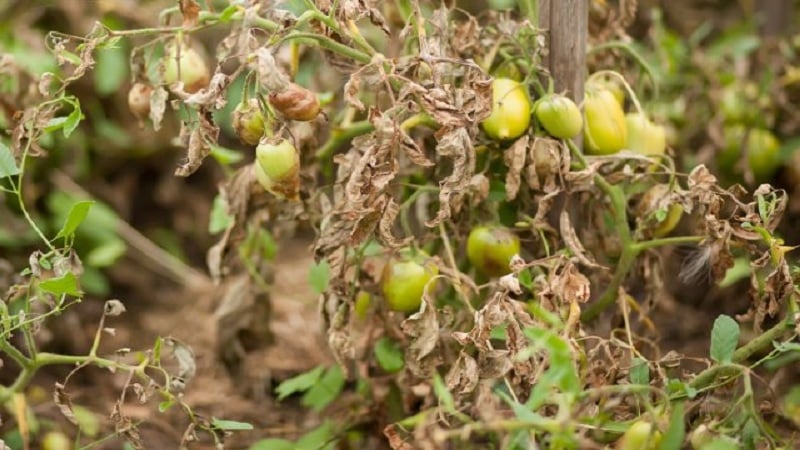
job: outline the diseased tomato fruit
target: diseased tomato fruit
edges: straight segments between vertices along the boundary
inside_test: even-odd
[[[288,139],[265,139],[257,146],[256,151],[255,173],[258,181],[265,189],[278,197],[293,200],[298,199],[300,162],[299,153],[295,147]]]
[[[666,150],[666,129],[662,126],[655,124],[643,114],[635,113],[629,113],[625,116],[627,133],[626,148],[637,153],[649,156],[654,156],[663,155]]]
[[[290,120],[303,121],[310,121],[317,117],[321,110],[319,99],[315,93],[295,83],[291,83],[285,89],[279,92],[273,92],[269,94],[268,99],[271,105],[284,116]]]
[[[656,184],[643,194],[640,204],[640,211],[641,217],[647,217],[654,213],[658,210],[663,208],[665,200],[670,187],[666,184]],[[662,237],[667,235],[674,230],[680,221],[684,210],[682,205],[678,203],[672,202],[668,204],[666,214],[663,218],[652,230],[654,237]]]
[[[520,252],[520,240],[511,230],[501,226],[490,226],[484,225],[472,228],[467,241],[467,255],[470,263],[487,276],[498,277],[510,273],[509,264],[513,256]]]
[[[625,147],[627,136],[627,131],[624,111],[611,91],[590,85],[585,94],[584,109],[585,124],[584,129],[584,145],[587,153],[597,155],[607,155],[616,153]]]
[[[492,112],[481,124],[484,131],[490,138],[500,141],[514,139],[525,133],[529,126],[532,107],[531,100],[524,85],[514,80],[506,78],[494,78],[492,85]]]
[[[725,147],[718,157],[720,168],[730,173],[735,172],[735,166],[739,162],[741,155],[747,154],[747,163],[757,183],[769,180],[781,165],[780,148],[780,142],[772,132],[763,128],[747,128],[742,125],[731,125],[724,128]]]
[[[73,444],[70,440],[64,433],[57,431],[50,431],[45,434],[42,439],[41,445],[42,450],[69,450],[73,448]]]
[[[232,114],[234,130],[241,141],[248,145],[257,145],[265,134],[265,119],[257,99],[250,99],[249,101],[239,103]]]
[[[537,102],[535,108],[535,114],[536,118],[539,122],[551,136],[562,139],[570,139],[576,136],[580,133],[583,126],[583,117],[577,105],[569,98],[565,96],[556,94],[549,94]]]
[[[136,117],[141,120],[148,116],[150,112],[150,104],[153,88],[147,84],[139,82],[133,84],[128,94],[128,100],[129,108]]]
[[[642,420],[633,423],[629,429],[624,433],[621,439],[617,443],[616,450],[656,450],[658,447],[662,438],[661,432],[654,427],[652,423]]]
[[[183,82],[185,91],[189,93],[194,93],[207,86],[210,79],[210,73],[208,65],[202,55],[195,49],[188,40],[181,42],[177,39],[167,45],[165,56],[164,80],[167,84],[171,85],[179,81]]]
[[[395,257],[388,261],[383,270],[381,284],[384,297],[390,309],[401,312],[408,313],[419,310],[426,285],[438,274],[438,268],[432,260],[428,258],[424,254],[412,255],[407,251],[405,254]]]

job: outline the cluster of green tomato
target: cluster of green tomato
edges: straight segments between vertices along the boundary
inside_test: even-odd
[[[655,124],[642,112],[631,112],[626,114],[623,108],[625,98],[622,89],[608,79],[592,78],[586,83],[583,115],[573,100],[560,94],[548,93],[533,103],[524,84],[509,78],[494,78],[493,83],[493,109],[491,115],[481,124],[484,131],[490,138],[502,141],[518,138],[528,131],[533,116],[550,136],[561,139],[571,139],[583,132],[586,153],[593,155],[610,155],[625,149],[644,155],[653,156],[664,155],[666,148],[666,132],[663,126]]]
[[[298,151],[291,141],[278,135],[275,130],[279,117],[285,120],[310,121],[317,117],[322,110],[316,94],[294,83],[288,83],[279,91],[268,93],[267,102],[261,102],[256,99],[243,99],[233,112],[233,127],[243,144],[256,146],[256,159],[253,165],[256,179],[266,190],[281,198],[296,199],[298,194],[300,160]],[[193,94],[208,86],[211,75],[209,67],[202,54],[187,36],[178,36],[166,46],[162,75],[164,83],[171,87],[182,82],[184,92]],[[150,101],[153,89],[148,83],[137,82],[133,85],[128,95],[129,108],[140,120],[150,113]]]

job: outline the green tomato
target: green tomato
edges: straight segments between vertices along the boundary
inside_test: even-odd
[[[492,85],[493,96],[492,105],[492,111],[489,117],[481,123],[483,130],[490,138],[501,141],[514,139],[525,133],[529,126],[532,106],[530,98],[524,85],[514,80],[506,78],[494,78]]]
[[[587,154],[606,155],[617,153],[625,147],[627,136],[627,131],[624,111],[610,90],[598,88],[594,85],[590,85],[586,92],[584,106],[585,125],[584,129],[585,147]]]
[[[616,450],[656,450],[658,447],[662,438],[660,431],[654,427],[652,423],[643,420],[639,420],[632,424],[630,428],[624,433],[621,439],[617,443]]]
[[[233,127],[240,140],[247,145],[258,145],[265,133],[266,128],[265,123],[265,118],[256,99],[251,99],[247,102],[243,102],[239,103],[232,114],[233,122]]]
[[[649,120],[645,115],[637,113],[630,113],[625,116],[627,134],[626,145],[627,149],[640,154],[648,156],[656,156],[663,155],[666,150],[666,129],[662,126],[656,124]]]
[[[473,227],[468,237],[467,244],[467,256],[472,265],[476,267],[479,271],[489,276],[496,277],[502,276],[511,272],[509,264],[513,256],[520,252],[520,242],[518,237],[507,228],[499,226],[484,226]]]
[[[605,75],[607,76],[595,77],[593,78],[587,83],[586,90],[607,90],[611,92],[621,107],[624,108],[625,96],[625,91],[620,82],[615,78]]]
[[[73,448],[73,444],[70,440],[64,433],[57,431],[50,431],[45,434],[42,439],[41,445],[43,450],[69,450]]]
[[[438,267],[430,260],[421,255],[415,257],[407,253],[389,261],[384,268],[382,276],[381,285],[384,297],[390,309],[401,312],[408,313],[419,310],[426,285],[438,274]]]
[[[188,42],[180,43],[176,40],[167,45],[164,70],[163,76],[166,83],[171,85],[179,81],[183,82],[185,91],[189,93],[194,93],[207,86],[210,79],[210,72],[206,62],[199,52],[192,47]]]
[[[556,94],[550,94],[537,102],[535,112],[536,117],[539,122],[551,136],[562,139],[571,139],[579,134],[583,126],[583,117],[577,105],[569,98],[565,96]]]
[[[664,237],[674,230],[680,221],[684,211],[683,206],[678,203],[673,203],[668,206],[666,215],[652,230],[654,238]],[[648,215],[655,211],[658,206],[659,201],[667,194],[669,188],[667,184],[656,184],[643,194],[640,206],[640,213],[644,216]]]
[[[780,155],[780,142],[772,132],[763,128],[752,128],[748,130],[744,125],[730,125],[724,129],[725,147],[718,157],[718,162],[721,168],[730,173],[734,173],[734,168],[740,157],[746,151],[748,156],[747,163],[757,182],[763,182],[769,180],[775,173],[782,163]],[[745,134],[747,137],[745,142]]]
[[[298,195],[299,183],[299,169],[300,165],[299,152],[289,140],[282,139],[275,142],[268,140],[262,141],[256,149],[255,173],[257,181],[268,191],[282,198],[296,199]]]

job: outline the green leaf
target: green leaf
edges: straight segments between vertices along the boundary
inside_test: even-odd
[[[630,370],[630,379],[632,384],[643,385],[649,385],[650,381],[649,376],[649,366],[646,360],[634,356]]]
[[[217,145],[213,144],[210,147],[212,157],[213,157],[222,165],[231,165],[240,162],[244,157],[242,152],[231,149]]]
[[[253,425],[249,423],[230,420],[216,419],[215,417],[212,421],[212,426],[217,429],[221,430],[234,431],[250,430],[254,429]]]
[[[287,440],[281,439],[264,439],[256,442],[249,447],[248,446],[248,450],[295,450],[295,443]]]
[[[343,371],[337,364],[328,369],[320,379],[307,391],[302,400],[302,405],[310,408],[316,412],[321,411],[337,398],[344,388],[345,383],[345,379]]]
[[[732,362],[732,358],[738,344],[740,332],[738,323],[732,318],[726,315],[720,315],[715,321],[712,329],[711,338],[710,355],[712,359],[720,363],[728,363]]]
[[[309,272],[309,283],[316,294],[321,294],[328,288],[330,273],[330,268],[327,262],[324,260],[319,263],[312,266]]]
[[[117,92],[128,77],[128,60],[125,48],[120,46],[103,48],[97,51],[94,78],[96,92],[103,96]]]
[[[686,431],[685,428],[684,405],[683,401],[674,403],[669,426],[663,437],[658,450],[681,450]]]
[[[440,375],[436,372],[433,382],[434,392],[439,401],[443,406],[447,412],[455,412],[455,404],[454,399],[451,393],[447,388],[444,383]]]
[[[20,170],[18,167],[9,147],[4,143],[0,140],[0,178],[3,178],[20,174]]]
[[[85,260],[87,265],[98,267],[108,267],[115,263],[120,257],[124,255],[127,249],[126,243],[120,239],[116,238],[111,238],[91,250],[86,256]]]
[[[724,436],[715,439],[701,447],[700,450],[740,450],[741,448],[740,444],[730,438]]]
[[[232,216],[227,213],[227,204],[223,196],[219,194],[217,194],[214,199],[210,216],[208,231],[212,234],[216,234],[228,228],[228,227],[234,220]]]
[[[71,238],[74,236],[75,232],[80,225],[86,218],[94,202],[92,201],[80,201],[73,204],[68,213],[63,225],[55,237],[55,239],[62,238]]]
[[[286,380],[277,386],[275,390],[279,401],[295,393],[301,392],[305,392],[318,382],[323,373],[324,369],[321,365],[307,372]]]
[[[60,277],[47,279],[39,283],[39,287],[44,291],[58,296],[66,294],[75,297],[79,297],[83,294],[79,291],[77,279],[73,273],[69,272]]]
[[[170,400],[166,400],[159,403],[158,408],[159,412],[163,413],[170,409],[175,404],[173,400],[171,398]]]
[[[69,137],[74,131],[78,126],[83,118],[79,103],[78,104],[76,100],[73,104],[74,108],[72,112],[67,117],[62,130],[65,138],[69,138]]]
[[[72,410],[81,433],[92,438],[96,437],[100,431],[100,421],[96,415],[91,410],[79,405],[73,405]]]
[[[374,353],[378,363],[382,369],[389,373],[395,373],[401,370],[404,366],[404,357],[402,349],[398,346],[396,342],[387,337],[382,337],[376,344],[374,348]]]
[[[307,433],[296,442],[294,449],[297,450],[332,450],[335,448],[334,441],[337,434],[337,430],[334,426],[333,422],[325,421],[324,423],[315,429]]]

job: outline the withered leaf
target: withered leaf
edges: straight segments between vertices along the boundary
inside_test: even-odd
[[[525,135],[518,139],[504,151],[504,162],[508,170],[506,177],[505,184],[506,198],[509,200],[514,200],[518,193],[521,182],[521,174],[525,164],[529,140],[529,136]]]
[[[430,227],[436,226],[443,221],[449,219],[454,211],[458,211],[463,200],[462,195],[466,192],[475,170],[475,151],[471,140],[465,128],[455,128],[442,136],[438,141],[436,151],[441,156],[453,158],[453,172],[440,182],[439,203],[439,210],[436,217],[425,224]]]
[[[591,268],[602,268],[602,266],[596,262],[590,254],[587,254],[585,249],[579,239],[571,223],[568,210],[564,208],[560,215],[560,228],[561,236],[565,244],[575,258],[577,258],[580,263]]]

